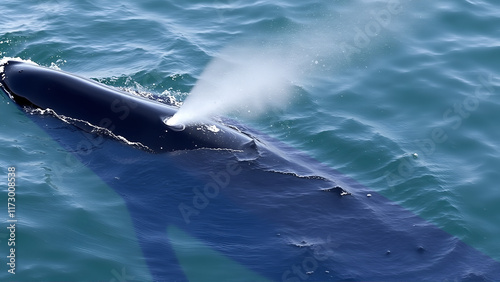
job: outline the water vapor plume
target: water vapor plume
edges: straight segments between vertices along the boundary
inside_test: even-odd
[[[293,92],[293,85],[307,87],[319,72],[323,78],[325,72],[330,72],[349,65],[354,58],[369,57],[384,39],[384,34],[398,26],[393,24],[403,11],[408,8],[407,3],[397,0],[385,0],[383,1],[344,4],[336,3],[335,7],[328,6],[311,19],[309,23],[289,30],[281,34],[266,35],[250,42],[239,41],[224,49],[211,61],[186,99],[176,115],[167,121],[168,125],[190,124],[199,122],[215,116],[231,114],[242,115],[258,115],[271,108],[284,107],[288,105]],[[346,16],[346,11],[356,14]]]
[[[271,48],[259,48],[248,44],[242,47],[230,47],[222,51],[218,57],[212,60],[202,74],[199,80],[174,118],[169,120],[169,124],[186,124],[195,123],[201,119],[209,118],[213,116],[234,113],[238,115],[257,115],[269,108],[282,106],[289,100],[293,79],[297,76],[295,70],[286,58]]]

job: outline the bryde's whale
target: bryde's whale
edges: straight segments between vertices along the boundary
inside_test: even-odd
[[[244,128],[259,140],[258,144],[236,130],[209,122],[220,130],[204,131],[193,128],[192,135],[186,134],[191,128],[170,128],[162,121],[176,112],[176,108],[142,99],[75,76],[25,63],[11,61],[3,66],[0,81],[4,89],[18,105],[54,109],[54,115],[69,117],[91,123],[134,142],[140,142],[159,152],[170,150],[213,146],[239,148],[251,143],[259,147],[258,157],[249,160],[230,150],[185,150],[171,154],[154,154],[115,142],[99,142],[99,149],[84,152],[75,145],[88,135],[56,119],[27,114],[29,118],[55,141],[40,146],[42,151],[55,155],[43,161],[44,185],[65,188],[53,190],[53,194],[39,198],[43,204],[58,198],[66,204],[67,194],[90,185],[88,195],[82,199],[85,219],[93,220],[82,229],[80,219],[71,223],[85,240],[65,240],[66,232],[55,232],[67,248],[61,255],[79,256],[91,246],[100,254],[93,259],[106,265],[116,250],[139,245],[147,268],[131,263],[120,265],[128,259],[116,260],[120,268],[111,270],[130,280],[149,281],[348,281],[493,281],[500,276],[500,263],[380,194],[288,145],[250,128]],[[104,184],[85,181],[82,185],[73,185],[81,176],[96,175],[123,199],[138,239],[133,241],[128,233],[108,235],[117,230],[122,233],[125,228],[94,215],[103,208],[110,209],[122,202],[113,198],[90,202],[89,198],[105,191]],[[51,260],[38,263],[36,268],[26,269],[20,274],[28,280],[46,263],[50,272]],[[95,244],[101,238],[124,238],[127,243],[117,245]],[[75,273],[57,273],[59,280],[75,280]],[[66,209],[80,216],[82,209],[79,203]],[[105,276],[93,276],[95,281],[109,280],[110,270],[105,268]],[[34,154],[25,150],[29,162],[24,169],[31,169]],[[352,195],[344,197],[340,186],[348,188]],[[60,210],[47,209],[43,215],[58,214]],[[47,246],[61,247],[59,240],[52,240]],[[28,187],[28,179],[25,185],[27,194],[41,186]],[[15,126],[22,115],[12,115],[16,121],[8,126]],[[70,223],[65,216],[59,219],[59,223]],[[159,139],[163,129],[168,131],[163,140]],[[79,260],[67,260],[70,267]],[[127,256],[134,257],[135,253],[127,251]],[[67,161],[75,157],[79,162]],[[51,169],[48,177],[45,168]]]
[[[133,95],[129,93],[112,88],[91,80],[83,78],[61,71],[43,67],[24,61],[8,60],[1,65],[1,86],[19,106],[36,108],[44,110],[51,109],[57,116],[66,118],[79,127],[85,127],[95,131],[96,128],[155,152],[161,152],[207,148],[218,148],[236,150],[244,150],[256,148],[254,139],[234,128],[209,120],[192,125],[180,125],[170,126],[165,122],[176,113],[177,107]]]

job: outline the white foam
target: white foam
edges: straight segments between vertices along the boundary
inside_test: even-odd
[[[110,130],[106,128],[95,125],[87,121],[79,119],[73,118],[58,114],[53,110],[49,108],[45,109],[34,108],[29,108],[25,107],[25,109],[28,113],[32,115],[36,114],[43,115],[51,115],[57,118],[66,123],[74,126],[83,125],[87,126],[87,127],[91,128],[90,133],[103,134],[120,141],[128,145],[152,152],[153,150],[143,144],[139,142],[135,142],[131,141],[120,135],[116,135]]]
[[[2,57],[4,58],[0,59],[0,68],[1,80],[4,80],[5,78],[5,74],[4,69],[5,65],[7,65],[9,61],[14,61],[27,63],[35,65],[39,65],[38,64],[30,60],[25,60],[18,57]],[[8,93],[11,98],[13,97]]]
[[[205,125],[205,126],[207,129],[208,130],[215,133],[219,132],[221,130],[215,125]]]
[[[61,71],[60,67],[55,63],[53,61],[49,67],[51,69]]]
[[[38,64],[31,60],[27,60],[17,57],[3,57],[0,61],[0,65],[2,66],[6,65],[9,61],[14,61],[27,63],[35,65],[39,66],[38,65]],[[3,68],[2,71],[3,73]]]

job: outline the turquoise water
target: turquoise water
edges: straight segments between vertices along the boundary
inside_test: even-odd
[[[30,1],[7,0],[1,3],[0,56],[29,59],[41,65],[55,67],[117,87],[152,93],[157,97],[171,95],[184,100],[210,61],[226,47],[250,41],[268,43],[284,53],[293,50],[291,60],[309,62],[285,107],[272,109],[254,117],[232,115],[240,121],[301,151],[418,215],[500,263],[500,214],[498,185],[500,161],[500,133],[497,122],[500,118],[500,40],[500,6],[494,1],[442,1],[422,4],[416,1],[304,1],[300,2],[282,1],[249,3],[240,1],[196,1],[185,3],[169,1]],[[18,274],[13,280],[3,263],[0,274],[1,280],[94,281],[152,280],[142,253],[124,200],[83,163],[77,163],[69,169],[65,165],[71,155],[32,121],[6,95],[0,95],[0,174],[7,177],[7,167],[16,166],[18,191],[16,212],[19,220],[17,232]],[[8,254],[7,233],[4,228],[0,236],[0,254]],[[168,232],[181,245],[186,236],[179,230],[169,228]],[[7,203],[7,191],[4,185],[0,201]],[[5,205],[2,219],[6,227],[7,211]],[[204,279],[195,273],[189,279]]]

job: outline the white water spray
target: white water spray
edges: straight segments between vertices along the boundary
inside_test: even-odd
[[[242,48],[229,48],[224,50],[221,55],[212,61],[202,74],[199,80],[176,115],[168,120],[167,124],[171,126],[178,124],[191,124],[210,117],[230,113],[236,113],[240,115],[257,115],[269,108],[281,106],[287,102],[290,96],[290,87],[294,84],[290,83],[296,76],[294,68],[289,66],[284,57],[269,48],[254,48],[248,45]]]
[[[176,126],[197,123],[214,116],[235,113],[239,115],[258,115],[270,108],[285,107],[292,96],[291,91],[294,84],[302,85],[317,72],[331,71],[339,66],[348,65],[352,58],[362,54],[376,46],[376,42],[382,41],[380,35],[393,26],[394,18],[404,9],[400,0],[389,0],[371,3],[363,3],[362,7],[350,6],[351,10],[357,14],[352,17],[333,16],[326,8],[324,16],[314,18],[309,25],[296,32],[288,32],[271,40],[258,40],[267,44],[241,42],[223,50],[207,67],[177,113],[165,122],[170,126]]]

